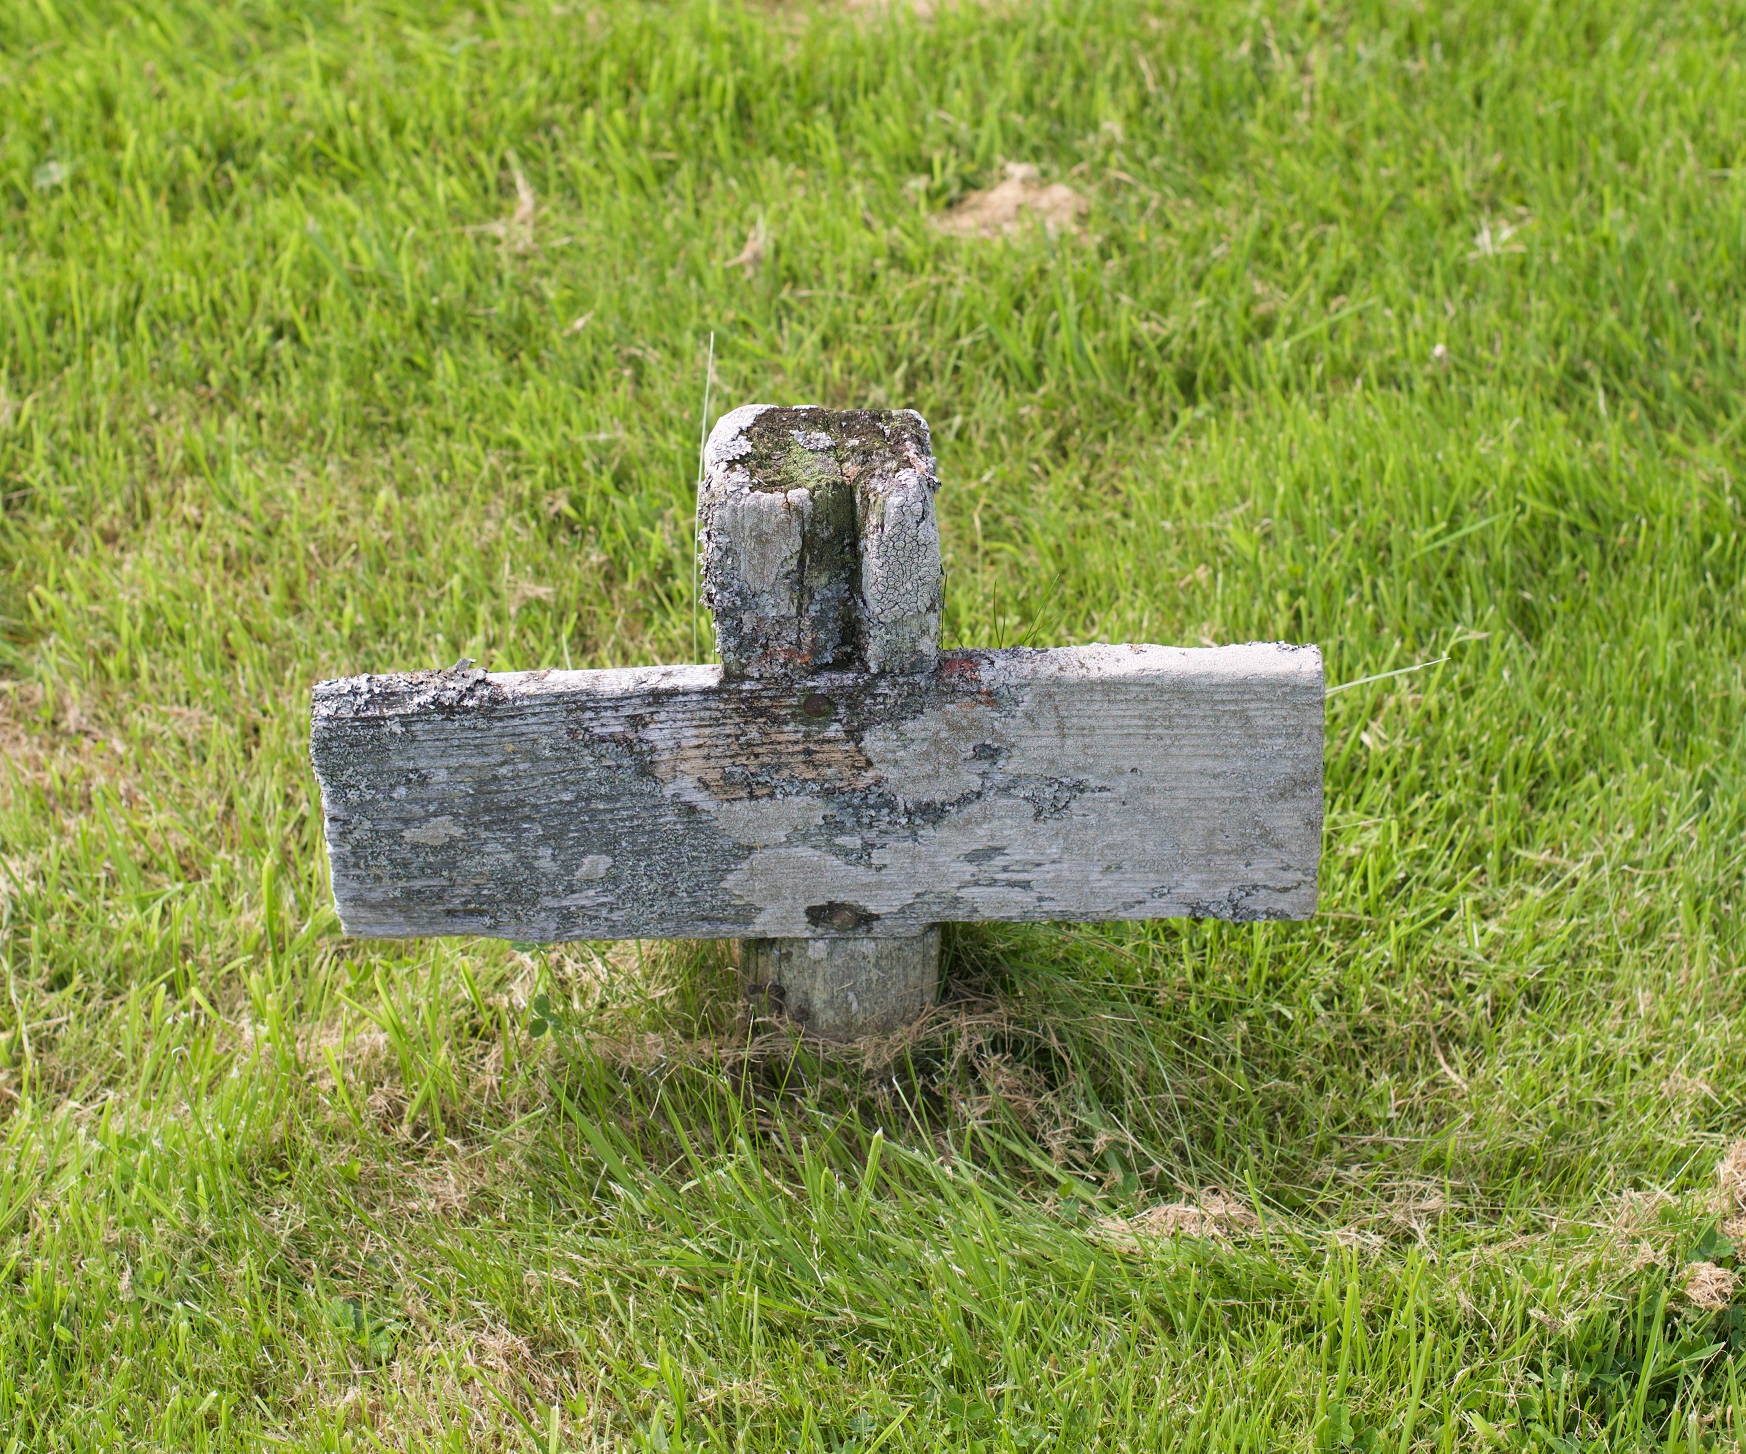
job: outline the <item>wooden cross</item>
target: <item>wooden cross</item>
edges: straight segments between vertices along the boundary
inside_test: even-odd
[[[1323,671],[1315,647],[1265,643],[1194,649],[1143,645],[938,651],[943,579],[934,500],[938,482],[926,424],[916,412],[744,406],[721,418],[708,440],[698,516],[707,597],[722,664],[493,674],[469,668],[337,679],[314,687],[312,737],[337,906],[346,932],[362,936],[481,935],[524,939],[737,938],[746,995],[827,1038],[901,1026],[934,1000],[942,921],[1301,919],[1313,913],[1322,826]]]

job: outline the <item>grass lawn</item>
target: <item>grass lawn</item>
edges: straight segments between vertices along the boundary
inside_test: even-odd
[[[1735,1235],[1745,1242],[1746,968],[1746,6],[1734,3],[956,3],[926,15],[869,4],[15,0],[0,24],[0,1450],[1737,1449],[1746,1415],[1746,1269],[1734,1299]],[[692,658],[691,496],[709,335],[715,412],[749,401],[914,405],[935,425],[951,644],[1313,640],[1330,667],[1322,912],[1309,924],[962,927],[949,938],[942,1004],[911,1036],[844,1060],[737,1039],[726,946],[352,941],[337,928],[306,749],[310,683],[367,669],[621,665]],[[961,237],[937,220],[1017,162],[1085,199],[1078,228]]]

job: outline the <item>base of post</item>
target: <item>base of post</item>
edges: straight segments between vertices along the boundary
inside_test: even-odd
[[[811,1034],[835,1041],[894,1031],[916,1019],[935,1002],[938,989],[941,934],[936,924],[917,936],[903,938],[829,939],[780,938],[742,941],[738,947],[742,992],[753,1014],[780,1012]]]

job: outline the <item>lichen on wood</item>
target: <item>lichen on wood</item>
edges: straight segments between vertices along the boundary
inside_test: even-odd
[[[1304,917],[1314,910],[1322,815],[1322,667],[1315,649],[1261,644],[1203,649],[1121,646],[946,653],[928,674],[825,673],[803,680],[729,679],[710,665],[582,672],[426,673],[323,683],[315,690],[311,748],[321,784],[336,901],[349,932],[389,936],[472,933],[546,942],[576,938],[907,936],[939,921]]]
[[[707,442],[699,514],[705,598],[715,622],[718,651],[727,677],[799,677],[818,670],[927,671],[936,658],[943,583],[934,499],[938,478],[925,421],[913,411],[843,411],[751,405],[722,416]]]

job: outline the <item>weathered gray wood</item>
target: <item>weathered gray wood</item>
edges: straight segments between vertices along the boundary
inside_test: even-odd
[[[312,751],[322,788],[336,899],[347,931],[363,935],[482,934],[547,942],[575,938],[905,936],[937,921],[1307,917],[1314,909],[1321,828],[1322,667],[1314,647],[1257,644],[1203,649],[1125,646],[948,653],[926,674],[827,673],[811,680],[726,679],[719,667],[664,667],[590,672],[432,672],[326,682],[314,689]]]
[[[779,1013],[809,1033],[828,1039],[847,1039],[897,1030],[917,1018],[937,997],[941,929],[936,925],[911,938],[779,938],[748,940],[741,944],[740,976],[745,997],[754,1013]]]
[[[723,415],[708,439],[699,511],[705,597],[714,616],[719,654],[728,677],[800,677],[819,670],[926,671],[937,657],[942,591],[941,556],[933,501],[938,482],[925,421],[914,411],[843,411],[751,405]]]
[[[703,579],[727,676],[800,679],[827,668],[909,673],[930,671],[937,660],[943,577],[933,498],[939,484],[925,421],[915,411],[842,411],[750,405],[718,420],[705,449],[706,477],[699,495],[699,538],[703,546]],[[919,1016],[937,995],[940,937],[936,927],[901,939],[765,938],[741,944],[742,986],[748,1002],[776,1000],[813,1033],[833,1037],[874,1033]]]
[[[705,583],[724,666],[490,675],[466,670],[321,683],[315,694],[311,748],[322,786],[336,899],[349,932],[387,936],[474,933],[514,938],[737,937],[746,998],[830,1039],[898,1028],[934,999],[942,920],[1304,917],[1314,910],[1321,829],[1322,671],[1316,650],[1268,644],[1194,651],[1150,646],[938,654],[942,575],[933,499],[938,483],[925,422],[914,412],[748,406],[723,417],[709,439],[698,513]]]

